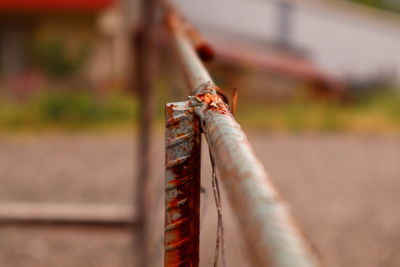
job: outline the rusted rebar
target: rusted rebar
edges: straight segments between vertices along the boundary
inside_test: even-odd
[[[183,71],[192,95],[189,101],[189,106],[194,108],[203,125],[202,129],[205,134],[209,147],[230,201],[240,225],[240,230],[252,262],[254,266],[293,267],[315,267],[320,265],[318,260],[294,223],[287,208],[281,200],[271,183],[266,172],[254,153],[244,133],[233,117],[219,89],[214,83],[182,28],[180,18],[170,11],[166,16],[167,26],[173,38]]]
[[[178,266],[197,267],[199,262],[199,236],[200,180],[200,153],[201,145],[199,120],[194,113],[194,109],[188,106],[188,102],[168,103],[166,109],[166,121],[165,144],[166,148],[165,161],[165,173],[166,177],[165,186],[165,267],[172,267]]]

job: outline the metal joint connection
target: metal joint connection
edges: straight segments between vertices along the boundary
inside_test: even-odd
[[[320,266],[319,261],[293,221],[288,209],[280,199],[264,168],[253,152],[245,134],[232,115],[222,93],[213,82],[207,70],[200,59],[188,35],[182,27],[182,19],[173,11],[167,9],[166,16],[167,26],[175,44],[176,51],[181,62],[182,69],[192,94],[188,101],[171,107],[171,115],[167,115],[167,189],[171,181],[179,182],[186,176],[173,174],[180,168],[184,168],[180,171],[188,172],[187,167],[192,167],[197,172],[200,167],[196,164],[178,165],[188,163],[191,157],[197,157],[198,153],[193,147],[186,143],[181,147],[176,146],[168,147],[170,143],[177,144],[178,132],[184,130],[195,129],[188,124],[174,132],[172,125],[182,125],[186,116],[178,115],[183,113],[190,117],[194,112],[199,118],[211,152],[221,179],[240,225],[240,230],[252,262],[254,266],[293,267],[313,267]],[[184,240],[193,233],[189,230],[183,234],[182,229],[170,236],[166,231],[166,248],[169,249],[171,244],[181,244],[176,240]],[[183,216],[183,210],[177,210],[175,214],[167,210],[166,217],[167,221],[173,224],[184,219],[190,221],[192,212],[188,211],[189,215]],[[189,193],[185,193],[176,189],[174,193],[167,191],[167,204],[185,200],[179,197]],[[188,264],[179,265],[181,261],[191,261],[184,257],[178,257],[174,264],[165,266],[196,266]],[[165,254],[168,260],[175,256]],[[193,192],[194,188],[189,187],[187,192]],[[198,138],[199,128],[196,133],[192,135]],[[175,168],[174,172],[170,171],[171,166]],[[181,123],[175,121],[182,118]],[[196,215],[199,206],[196,206]],[[169,231],[168,223],[166,230]]]

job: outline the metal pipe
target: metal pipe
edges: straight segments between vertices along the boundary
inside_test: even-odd
[[[240,225],[240,231],[244,239],[251,260],[254,266],[295,267],[314,267],[320,265],[318,260],[305,240],[302,235],[294,224],[287,208],[278,196],[263,167],[256,157],[245,135],[231,114],[226,104],[218,93],[218,88],[214,85],[210,76],[185,35],[179,29],[179,21],[174,21],[174,17],[170,15],[168,25],[173,36],[182,67],[191,90],[195,95],[191,97],[190,105],[195,108],[196,114],[200,117],[207,140],[221,179]]]
[[[163,0],[162,5],[166,11],[167,15],[167,21],[171,19],[168,16],[172,15],[174,17],[173,20],[178,20],[178,23],[181,33],[186,34],[192,45],[200,58],[204,61],[208,61],[214,58],[215,52],[211,45],[207,42],[205,38],[197,29],[192,23],[185,18],[176,10],[174,5],[168,0]]]
[[[254,154],[246,136],[227,109],[223,108],[215,109],[202,108],[197,110],[204,124],[203,129],[222,181],[232,207],[233,207],[240,225],[240,231],[244,238],[252,261],[254,266],[305,267],[318,266],[318,261],[294,223],[287,208],[280,199],[276,191],[271,183],[265,170]]]
[[[92,204],[94,205],[82,204],[77,205],[73,204],[36,203],[12,202],[8,202],[4,203],[0,203],[0,226],[10,225],[15,226],[38,226],[42,225],[65,226],[90,226],[127,227],[136,222],[132,215],[132,209],[128,206]]]
[[[185,266],[192,267],[197,267],[199,263],[199,228],[200,206],[200,167],[201,135],[199,121],[194,112],[193,108],[188,106],[188,102],[180,102],[166,104],[165,160],[165,173],[166,177],[165,188],[165,267]]]
[[[176,50],[180,53],[179,58],[181,62],[182,68],[185,74],[186,79],[192,92],[207,83],[214,84],[211,77],[199,58],[193,46],[193,44],[190,40],[185,31],[182,19],[176,11],[172,9],[167,9],[166,13],[165,18],[166,25],[172,37],[176,47]]]

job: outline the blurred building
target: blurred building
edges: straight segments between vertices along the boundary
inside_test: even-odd
[[[368,81],[371,77],[383,75],[391,76],[400,84],[400,54],[397,50],[400,46],[400,16],[392,12],[382,11],[338,0],[221,0],[217,1],[211,0],[194,1],[176,0],[182,10],[203,32],[209,32],[221,36],[221,33],[235,35],[237,40],[252,40],[265,43],[266,50],[271,41],[282,45],[301,48],[316,64],[336,77],[341,79],[349,77]],[[399,0],[384,0],[396,4]]]
[[[128,25],[133,20],[127,21],[123,11],[126,5],[123,1],[114,0],[0,0],[0,78],[3,84],[11,84],[21,80],[33,79],[32,76],[50,77],[55,76],[77,76],[99,86],[117,83],[127,78],[130,59],[130,33]]]

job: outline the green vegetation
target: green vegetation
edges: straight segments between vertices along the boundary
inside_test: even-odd
[[[400,133],[400,94],[393,92],[386,92],[379,94],[374,94],[352,103],[341,103],[333,102],[329,103],[313,102],[310,100],[298,100],[277,105],[253,104],[239,103],[237,115],[237,118],[244,128],[288,132],[302,132],[306,131],[323,132],[346,132],[369,133]]]
[[[246,130],[258,130],[274,132],[345,132],[368,133],[400,133],[400,94],[390,91],[383,91],[379,93],[375,93],[350,103],[326,102],[316,102],[306,98],[275,104],[247,102],[239,98],[236,118]],[[85,91],[45,91],[25,102],[7,100],[3,97],[0,101],[0,131],[21,131],[54,129],[59,130],[115,129],[132,129],[137,113],[137,103],[132,95],[116,92],[105,95],[100,95]],[[160,130],[163,126],[163,104],[166,100],[161,100],[157,105],[157,121]]]
[[[117,93],[110,94],[106,96],[96,96],[95,94],[85,91],[46,91],[41,93],[29,100],[22,103],[8,99],[0,99],[0,129],[5,130],[23,130],[49,128],[72,129],[78,129],[98,127],[104,127],[120,125],[131,125],[136,115],[137,109],[137,105],[133,97],[125,94]]]
[[[383,9],[386,10],[400,13],[400,3],[397,1],[399,0],[345,0],[347,1],[355,3],[369,6],[375,8]]]
[[[38,66],[48,77],[55,78],[71,77],[73,75],[82,67],[86,60],[88,56],[88,50],[86,47],[82,47],[76,51],[68,51],[67,47],[63,41],[58,39],[51,39],[49,40],[43,41],[37,44],[33,52],[34,58],[33,56],[34,64]]]

